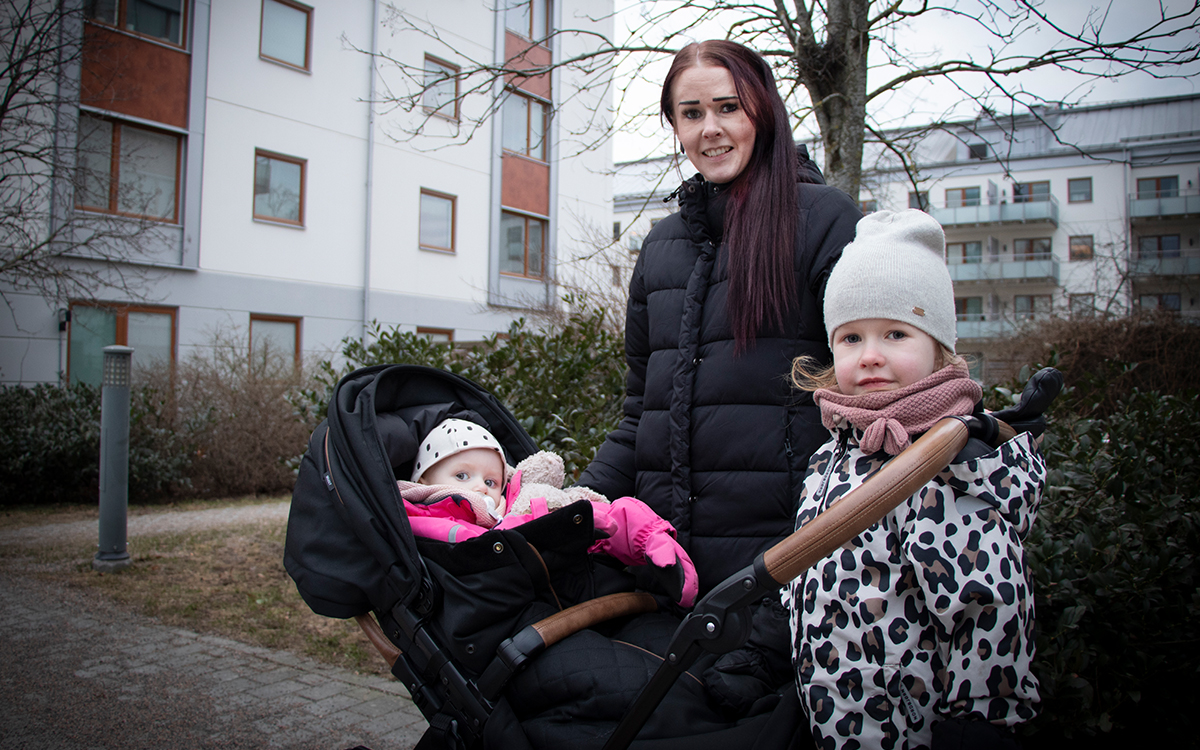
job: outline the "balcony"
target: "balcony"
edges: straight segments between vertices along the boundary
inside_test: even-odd
[[[1128,195],[1129,215],[1131,220],[1144,219],[1190,218],[1200,216],[1200,190],[1182,190],[1174,189],[1155,192],[1144,191]]]
[[[949,263],[948,267],[952,281],[958,283],[1044,282],[1057,285],[1059,278],[1059,262],[1053,257],[1039,256],[1015,256],[1010,260],[1001,260],[990,262],[968,263]]]
[[[1200,276],[1200,251],[1192,250],[1178,250],[1173,253],[1166,252],[1150,254],[1143,254],[1130,260],[1130,274],[1136,277],[1171,277]]]
[[[959,340],[974,339],[992,339],[1008,336],[1015,332],[1017,328],[1012,321],[1000,317],[977,314],[960,314],[956,326],[957,336]]]
[[[1058,201],[1050,194],[1043,199],[1009,203],[930,207],[927,212],[944,226],[950,227],[1013,224],[1046,224],[1057,227],[1058,223]]]

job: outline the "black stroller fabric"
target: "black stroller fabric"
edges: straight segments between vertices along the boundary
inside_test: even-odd
[[[494,661],[502,643],[525,627],[566,607],[605,594],[633,589],[633,576],[608,558],[586,553],[595,538],[590,504],[577,503],[511,530],[491,531],[457,545],[413,537],[395,481],[410,474],[420,438],[446,417],[465,418],[487,427],[503,446],[512,465],[538,450],[517,420],[493,396],[464,378],[427,367],[395,365],[366,368],[350,374],[336,386],[326,420],[314,431],[300,469],[290,511],[284,561],[304,600],[318,614],[342,619],[372,612],[403,654],[395,670],[433,727],[420,747],[448,747],[455,732],[469,745],[490,748],[600,748],[661,662],[661,654],[680,619],[666,612],[641,615],[581,631],[546,649],[512,677],[500,698],[486,702],[482,727],[463,727],[470,721],[453,712],[456,699],[443,689],[443,676],[459,674],[468,685],[464,692],[477,696],[476,683]],[[799,718],[798,701],[789,692],[769,697],[746,716],[728,717],[705,694],[701,663],[677,682],[632,747],[645,749],[790,748]],[[417,647],[426,641],[436,645],[433,656]],[[442,731],[457,722],[456,732]]]

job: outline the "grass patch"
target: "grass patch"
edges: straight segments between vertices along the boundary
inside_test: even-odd
[[[365,673],[388,675],[386,664],[365,639],[354,622],[316,616],[304,603],[282,565],[286,522],[277,521],[242,524],[195,532],[140,536],[130,540],[131,567],[108,575],[91,570],[96,540],[54,542],[36,547],[0,547],[0,565],[19,575],[98,595],[134,612],[155,618],[164,624],[228,638],[243,643],[302,654],[328,664]],[[55,512],[16,517],[14,524],[36,518],[43,524],[76,520],[77,509],[60,508]],[[262,503],[261,499],[176,504],[172,510],[192,510]]]

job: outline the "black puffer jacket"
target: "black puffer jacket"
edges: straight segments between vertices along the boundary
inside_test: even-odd
[[[631,280],[625,337],[629,370],[624,418],[578,481],[610,497],[637,496],[674,525],[697,567],[702,593],[752,561],[756,555],[792,531],[801,484],[812,452],[829,436],[809,395],[793,388],[789,377],[792,360],[801,354],[830,361],[821,311],[825,280],[843,248],[853,237],[860,210],[845,192],[820,184],[798,184],[799,219],[795,253],[795,281],[800,305],[781,330],[766,326],[751,349],[737,356],[725,302],[728,285],[726,244],[714,249],[710,238],[709,202],[719,189],[697,176],[682,185],[680,212],[660,221],[645,240]]]

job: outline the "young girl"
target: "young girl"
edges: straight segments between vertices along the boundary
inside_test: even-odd
[[[793,660],[814,740],[819,748],[1016,748],[1011,726],[1033,718],[1039,691],[1030,667],[1033,654],[1033,595],[1022,544],[1034,520],[1046,469],[1031,436],[1023,433],[988,454],[953,464],[860,536],[792,582],[783,595],[791,614]],[[939,223],[921,211],[877,212],[862,219],[827,283],[823,313],[835,364],[822,370],[800,357],[792,373],[798,386],[813,393],[831,437],[813,456],[799,501],[797,529],[834,504],[944,416],[971,414],[982,393],[955,352],[956,320],[952,284],[943,258],[945,239]]]

